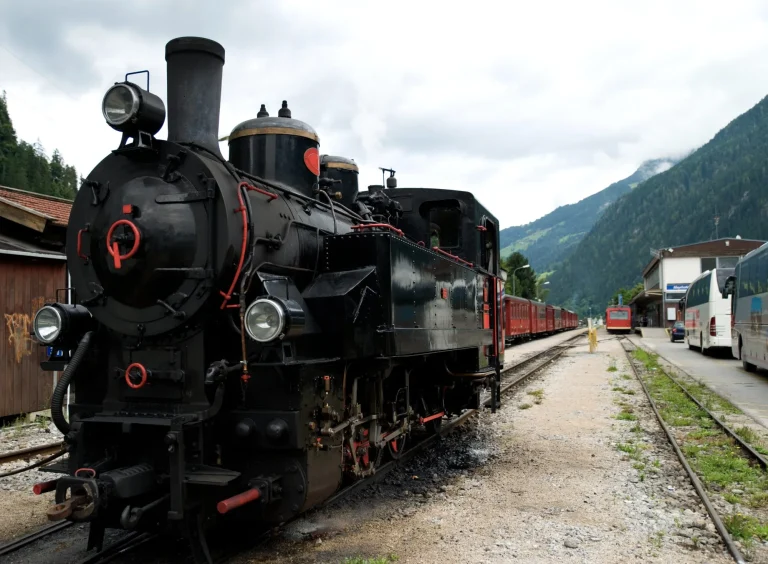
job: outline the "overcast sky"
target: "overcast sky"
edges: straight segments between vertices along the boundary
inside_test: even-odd
[[[254,117],[262,102],[273,116],[285,98],[296,117],[312,125],[320,134],[321,152],[354,158],[361,168],[360,186],[382,182],[378,166],[396,169],[399,185],[472,190],[499,218],[503,227],[527,223],[561,205],[579,200],[632,173],[643,160],[685,152],[705,143],[722,127],[768,94],[768,3],[761,1],[653,1],[461,2],[377,2],[138,0],[0,1],[0,89],[5,89],[18,137],[32,143],[39,138],[49,155],[55,147],[84,177],[119,141],[119,135],[104,123],[100,108],[103,92],[128,71],[150,69],[152,90],[165,99],[164,43],[177,36],[196,35],[218,40],[226,49],[220,132],[225,136],[238,122]]]

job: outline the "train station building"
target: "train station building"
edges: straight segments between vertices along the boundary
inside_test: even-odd
[[[735,267],[739,259],[762,245],[764,241],[737,238],[724,238],[675,247],[651,250],[651,259],[642,272],[644,289],[628,304],[632,309],[635,326],[662,327],[670,327],[678,318],[678,302],[684,296],[689,286],[702,272],[716,268]]]

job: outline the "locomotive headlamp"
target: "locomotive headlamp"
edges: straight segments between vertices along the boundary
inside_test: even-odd
[[[43,344],[51,344],[55,342],[62,342],[66,340],[79,338],[89,327],[91,319],[91,314],[85,307],[78,305],[55,303],[44,306],[36,313],[33,323],[33,329],[36,339]]]
[[[39,310],[35,316],[33,326],[35,335],[38,341],[47,344],[55,341],[60,334],[63,323],[62,318],[57,309],[51,306],[45,306]]]
[[[251,338],[259,342],[265,343],[271,341],[280,335],[285,327],[286,319],[285,311],[279,302],[266,298],[256,299],[247,309],[245,316],[245,328]]]
[[[143,132],[153,135],[160,130],[165,120],[165,106],[159,97],[129,82],[123,82],[114,84],[106,93],[102,103],[102,112],[107,123],[115,130],[126,133],[134,133]]]

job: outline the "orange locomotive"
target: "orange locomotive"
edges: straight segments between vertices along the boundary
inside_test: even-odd
[[[632,329],[632,316],[630,306],[612,306],[607,308],[605,318],[606,328],[609,333],[629,333]]]

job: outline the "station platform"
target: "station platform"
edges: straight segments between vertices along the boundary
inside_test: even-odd
[[[669,335],[666,329],[658,327],[642,327],[637,329],[642,337],[642,338],[647,339],[669,339]]]

